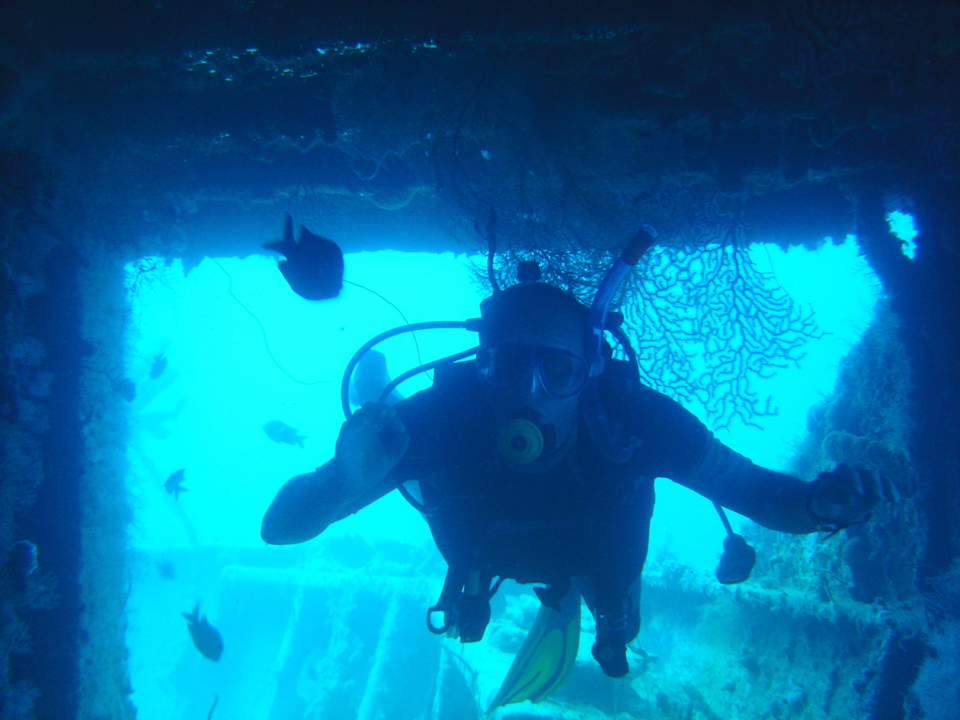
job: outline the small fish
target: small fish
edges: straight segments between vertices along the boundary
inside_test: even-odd
[[[279,269],[294,292],[307,300],[322,300],[336,297],[342,290],[344,266],[343,254],[339,246],[331,240],[314,234],[301,225],[298,240],[294,241],[292,217],[286,213],[284,225],[283,239],[263,244],[264,248],[276,251],[282,254],[286,259],[278,263]]]
[[[28,577],[38,569],[38,558],[37,546],[29,540],[21,540],[14,543],[8,553],[8,559],[5,564],[10,578],[12,589],[19,595],[23,595],[26,590]]]
[[[262,428],[268,437],[278,443],[282,443],[292,445],[296,444],[303,448],[303,440],[307,437],[298,434],[296,429],[278,420],[274,420],[266,423]]]
[[[209,622],[206,617],[199,614],[199,604],[197,604],[191,614],[180,613],[188,622],[188,630],[196,648],[203,656],[215,662],[221,658],[224,648],[222,636]]]
[[[168,362],[163,353],[155,356],[154,357],[149,374],[149,379],[156,380],[161,376],[167,367]]]
[[[176,501],[178,500],[180,491],[181,493],[189,490],[181,485],[184,481],[185,467],[172,473],[167,479],[164,484],[164,487],[167,493],[173,495]]]
[[[383,354],[375,350],[370,350],[361,359],[357,366],[351,379],[350,390],[350,402],[356,406],[361,406],[367,402],[378,402],[384,388],[390,383],[391,379],[387,371],[386,359]],[[387,405],[393,405],[402,400],[403,396],[394,390],[385,401]]]

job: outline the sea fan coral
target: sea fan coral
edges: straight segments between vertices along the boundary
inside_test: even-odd
[[[741,246],[717,243],[695,251],[661,245],[650,251],[624,285],[616,301],[624,315],[627,333],[637,352],[642,377],[647,384],[682,401],[701,403],[714,428],[726,428],[735,418],[750,425],[760,416],[776,414],[771,398],[761,396],[754,388],[755,379],[771,377],[777,370],[801,360],[806,340],[820,336],[812,315],[798,307],[771,275],[760,270]],[[568,290],[589,306],[596,289],[612,259],[609,253],[600,250],[567,252],[540,250],[506,253],[497,272],[503,285],[512,283],[511,271],[521,260],[535,260],[540,264],[544,280]]]

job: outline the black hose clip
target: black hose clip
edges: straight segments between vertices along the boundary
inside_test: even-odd
[[[480,572],[476,570],[468,572],[451,567],[448,571],[440,597],[437,603],[427,610],[426,621],[428,630],[433,634],[459,638],[462,644],[481,641],[491,616],[490,600],[496,592],[503,580],[502,576],[490,587],[491,576],[485,577],[485,582],[481,583]],[[433,621],[433,613],[443,612],[443,624],[438,626]],[[480,589],[487,586],[487,590]]]

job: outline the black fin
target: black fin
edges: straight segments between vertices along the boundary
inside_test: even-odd
[[[275,251],[281,253],[286,257],[290,257],[291,253],[295,253],[297,246],[295,242],[284,240],[278,240],[262,244],[263,248]]]
[[[192,613],[193,614],[189,614],[181,612],[181,615],[187,620],[193,623],[198,623],[200,619],[199,616],[199,603],[197,603]]]
[[[263,248],[275,251],[280,253],[287,257],[290,257],[291,252],[295,252],[298,247],[298,245],[294,238],[292,217],[289,213],[285,213],[283,233],[282,239],[262,244]],[[303,230],[301,228],[301,236]]]

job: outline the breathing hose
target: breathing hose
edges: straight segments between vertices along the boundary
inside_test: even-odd
[[[415,323],[391,329],[377,335],[362,346],[353,356],[347,365],[341,383],[341,405],[346,419],[350,419],[353,413],[350,407],[349,396],[349,386],[353,372],[362,358],[368,351],[381,342],[394,336],[409,332],[426,329],[460,328],[475,332],[479,331],[480,319],[469,319],[464,321],[434,321]],[[429,369],[440,363],[458,356],[452,356],[419,367],[418,371]],[[404,380],[416,373],[404,373]],[[400,383],[389,385],[391,391]]]

